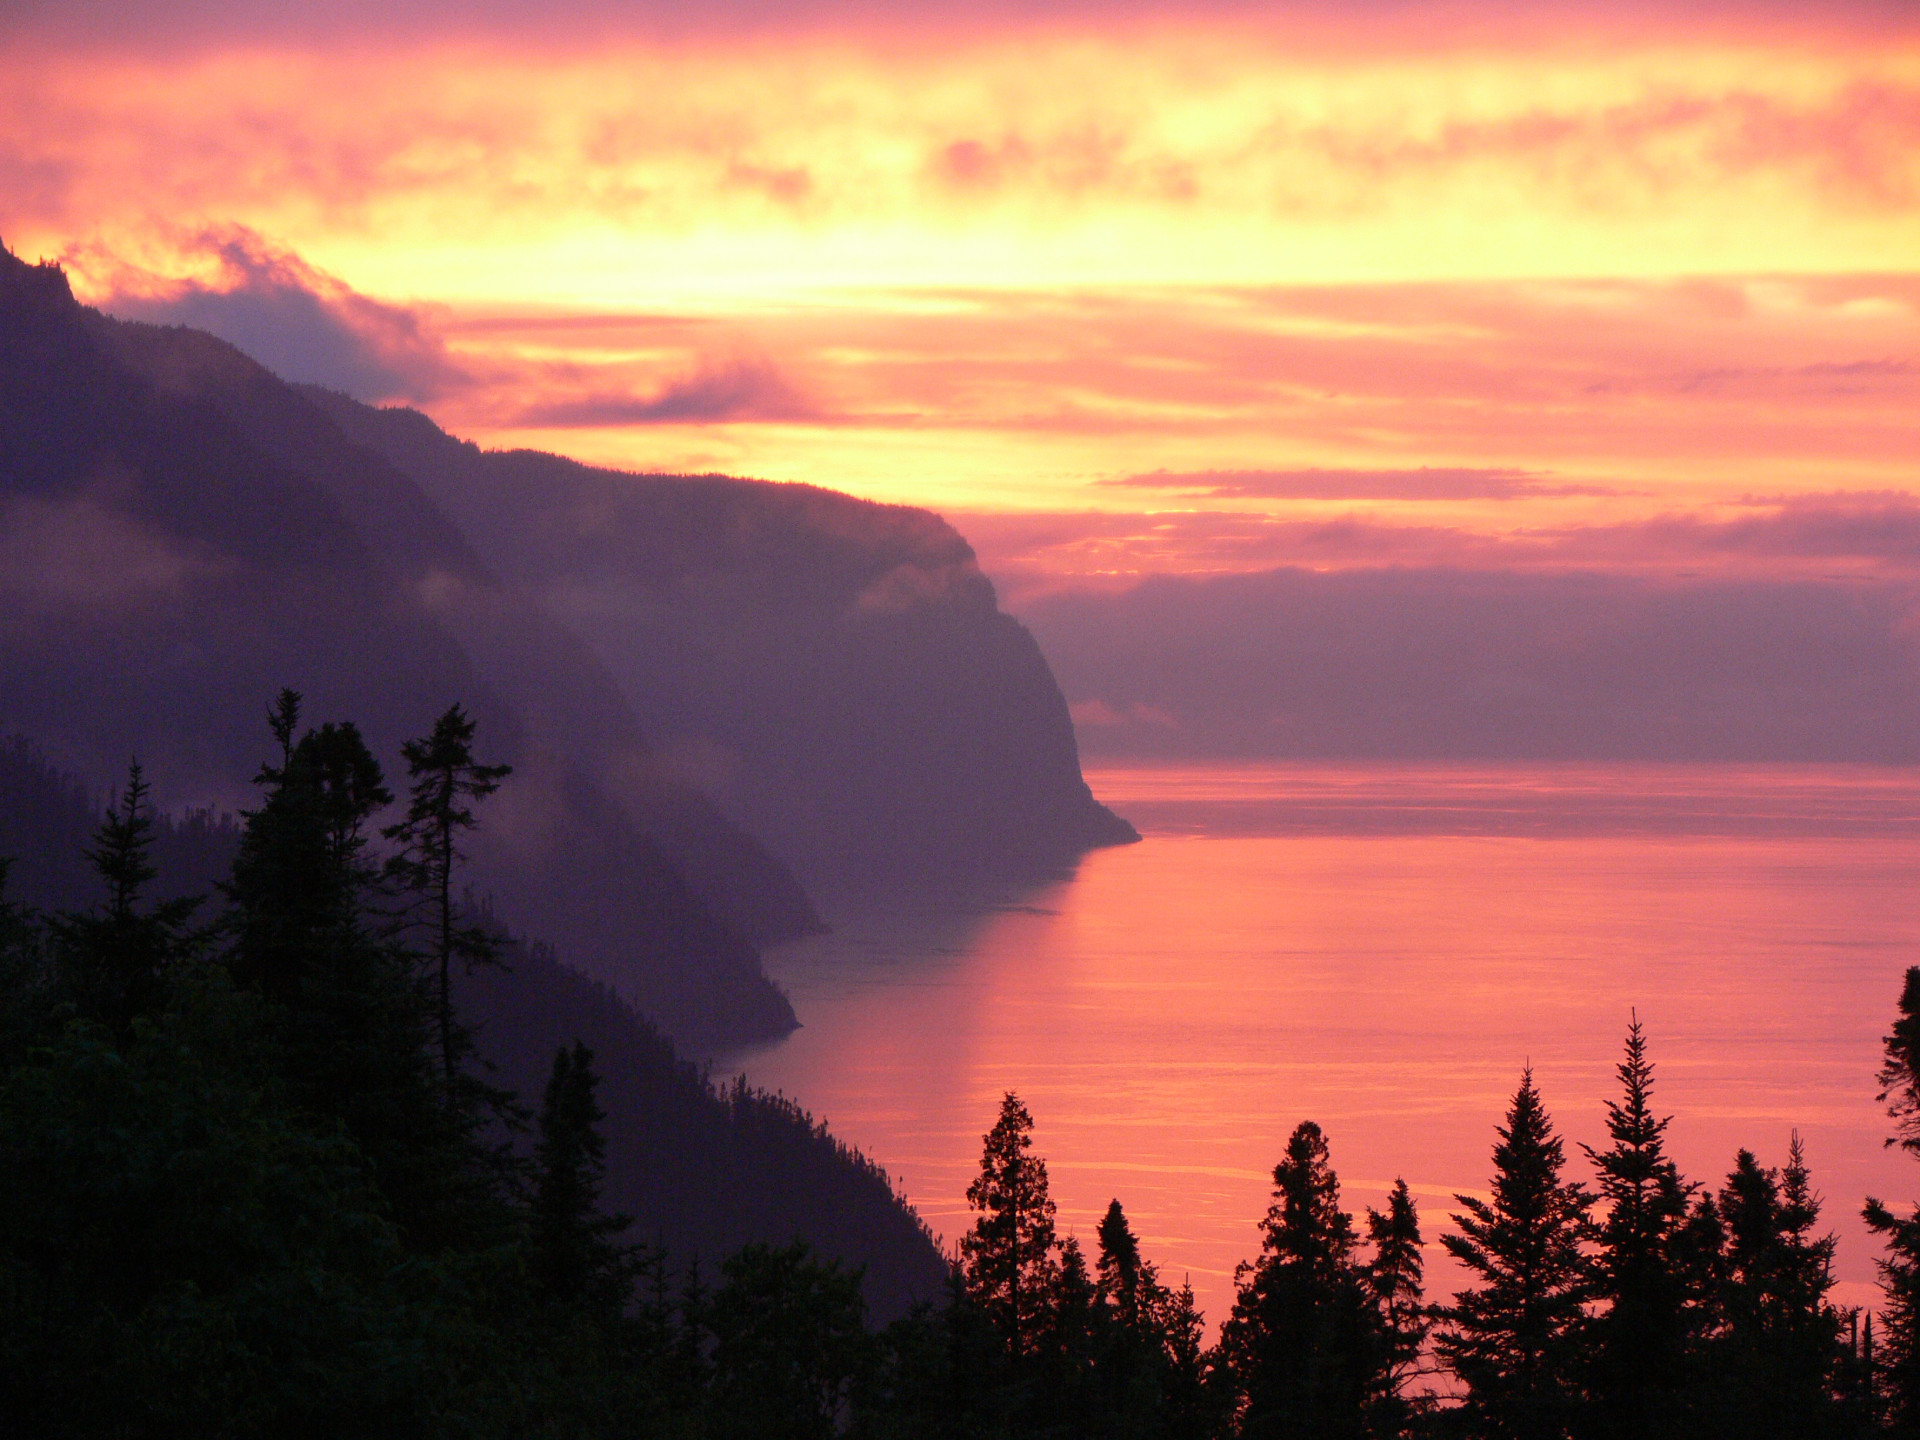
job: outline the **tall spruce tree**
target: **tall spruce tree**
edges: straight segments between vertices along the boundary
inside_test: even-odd
[[[104,902],[84,912],[54,918],[52,926],[61,996],[83,1017],[100,1022],[124,1042],[136,1017],[155,1013],[162,1001],[170,969],[193,949],[195,940],[187,927],[201,900],[187,897],[147,907],[144,894],[158,873],[150,858],[154,827],[149,789],[137,761],[130,766],[126,788],[109,806],[85,855],[107,890]]]
[[[1372,1406],[1390,1385],[1390,1354],[1356,1250],[1358,1241],[1351,1216],[1339,1207],[1339,1184],[1322,1131],[1308,1120],[1297,1127],[1273,1173],[1273,1200],[1262,1226],[1262,1252],[1258,1260],[1240,1267],[1234,1308],[1222,1328],[1219,1348],[1236,1400],[1241,1436],[1335,1437],[1365,1435]]]
[[[1054,1252],[1056,1206],[1050,1197],[1046,1162],[1032,1152],[1033,1117],[1011,1090],[1005,1094],[998,1120],[983,1140],[981,1171],[967,1191],[967,1201],[979,1218],[960,1242],[962,1271],[970,1298],[982,1309],[1011,1356],[1035,1354],[1046,1332],[1057,1270]]]
[[[456,873],[465,856],[459,838],[478,824],[471,805],[493,794],[512,770],[509,765],[483,765],[471,753],[476,726],[457,703],[441,715],[428,736],[403,745],[411,781],[406,817],[382,832],[403,847],[391,863],[392,870],[427,907],[428,959],[434,982],[436,1021],[443,1083],[450,1106],[457,1101],[459,1071],[467,1039],[456,1019],[452,993],[452,970],[457,963],[468,968],[497,961],[499,941],[490,926],[461,917],[456,897]]]
[[[340,1120],[374,1166],[378,1182],[411,1245],[440,1248],[471,1218],[470,1147],[440,1101],[428,1045],[428,1014],[416,979],[415,958],[386,931],[380,868],[366,852],[365,826],[388,799],[377,765],[353,724],[329,724],[300,733],[300,696],[284,690],[268,718],[282,757],[260,771],[261,803],[248,813],[225,896],[229,967],[237,983],[269,1001],[283,1079],[295,1104],[318,1117]]]
[[[1461,1211],[1451,1217],[1461,1233],[1443,1235],[1442,1243],[1479,1283],[1458,1293],[1452,1305],[1437,1308],[1436,1350],[1464,1387],[1461,1411],[1469,1432],[1500,1440],[1560,1440],[1577,1418],[1580,1330],[1592,1271],[1584,1248],[1591,1235],[1589,1213],[1594,1201],[1577,1182],[1563,1181],[1564,1151],[1527,1068],[1498,1134],[1491,1202],[1456,1194]]]
[[[1876,1198],[1867,1199],[1863,1214],[1869,1229],[1882,1236],[1888,1253],[1878,1262],[1885,1302],[1878,1327],[1876,1369],[1889,1434],[1907,1440],[1920,1436],[1920,1211],[1903,1217]],[[1907,968],[1893,1028],[1885,1038],[1879,1097],[1894,1121],[1895,1133],[1886,1143],[1920,1156],[1920,967]]]
[[[1742,1149],[1715,1206],[1725,1235],[1718,1300],[1719,1326],[1710,1344],[1708,1401],[1695,1433],[1760,1440],[1851,1434],[1856,1421],[1845,1398],[1848,1352],[1843,1315],[1829,1302],[1836,1237],[1815,1234],[1820,1208],[1796,1133],[1783,1171],[1760,1166],[1750,1151]]]
[[[1105,1433],[1112,1436],[1197,1437],[1209,1431],[1212,1415],[1204,1384],[1203,1325],[1189,1284],[1174,1292],[1160,1280],[1157,1269],[1144,1255],[1119,1200],[1113,1199],[1098,1227],[1097,1286],[1105,1324],[1098,1364]]]
[[[1635,1016],[1629,1024],[1624,1057],[1617,1069],[1623,1096],[1607,1106],[1610,1145],[1604,1150],[1582,1147],[1598,1173],[1598,1198],[1605,1207],[1590,1297],[1602,1307],[1590,1325],[1587,1385],[1590,1407],[1585,1428],[1599,1437],[1631,1437],[1684,1430],[1690,1365],[1706,1318],[1703,1303],[1710,1277],[1696,1272],[1686,1240],[1693,1190],[1663,1149],[1668,1120],[1652,1111],[1653,1067],[1648,1058],[1644,1030]]]
[[[1105,1440],[1115,1429],[1115,1416],[1107,1411],[1097,1369],[1108,1353],[1108,1316],[1100,1306],[1100,1295],[1077,1238],[1070,1235],[1059,1243],[1043,1344],[1032,1371],[1037,1391],[1032,1420],[1043,1432]]]
[[[1431,1319],[1423,1300],[1424,1262],[1417,1208],[1405,1179],[1398,1179],[1389,1195],[1388,1211],[1367,1210],[1368,1237],[1374,1252],[1365,1269],[1386,1349],[1387,1379],[1376,1402],[1375,1434],[1404,1433],[1417,1409],[1409,1388],[1419,1372]]]
[[[625,1304],[634,1270],[631,1252],[614,1239],[631,1224],[627,1217],[601,1213],[599,1199],[604,1173],[605,1142],[599,1127],[605,1117],[596,1100],[598,1082],[589,1048],[578,1041],[557,1051],[544,1094],[538,1123],[531,1233],[534,1276],[542,1295],[557,1304],[619,1313]]]

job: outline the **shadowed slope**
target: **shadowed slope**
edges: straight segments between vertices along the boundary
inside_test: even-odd
[[[808,487],[724,478],[627,475],[532,452],[486,453],[446,435],[413,410],[375,410],[336,395],[310,391],[344,429],[414,477],[463,528],[488,566],[530,591],[595,649],[665,753],[810,882],[833,889],[1034,879],[1056,872],[1089,848],[1137,839],[1131,827],[1094,801],[1082,780],[1067,707],[1031,634],[1001,611],[965,540],[936,515]]]
[[[282,684],[302,690],[314,718],[353,717],[386,756],[456,698],[477,718],[488,754],[519,767],[513,794],[496,807],[475,878],[520,929],[566,939],[570,953],[696,1048],[780,1033],[794,1022],[790,1006],[760,971],[753,946],[701,901],[662,849],[602,787],[594,771],[646,773],[646,750],[619,696],[561,630],[490,579],[428,500],[395,470],[349,444],[308,402],[229,348],[198,334],[113,323],[75,304],[59,271],[0,258],[0,730],[24,735],[90,784],[108,784],[138,752],[169,803],[240,805],[265,737],[261,709]],[[675,801],[712,842],[703,878],[774,934],[794,934],[816,923],[797,887],[766,854],[684,790]],[[538,693],[548,708],[528,724],[509,693]],[[582,761],[561,747],[574,720],[585,737]]]

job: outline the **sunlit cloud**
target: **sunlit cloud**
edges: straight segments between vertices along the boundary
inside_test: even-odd
[[[1213,471],[1174,473],[1163,470],[1114,478],[1100,484],[1212,499],[1445,501],[1450,500],[1508,500],[1545,495],[1605,495],[1618,493],[1609,486],[1556,484],[1549,479],[1523,470],[1422,467],[1402,470],[1350,470],[1328,469]]]
[[[1909,493],[1844,493],[1754,498],[1707,512],[1666,512],[1627,520],[1483,528],[1407,521],[1355,513],[1308,519],[1219,511],[1030,514],[976,513],[959,518],[983,566],[1016,610],[1041,596],[1074,591],[1118,593],[1153,575],[1211,576],[1296,568],[1319,572],[1417,567],[1454,571],[1623,574],[1672,579],[1888,580],[1908,584],[1920,579],[1920,499]]]
[[[429,400],[470,380],[449,357],[429,313],[370,299],[244,227],[226,226],[185,233],[163,228],[149,236],[148,262],[92,246],[78,246],[61,257],[75,277],[111,302],[114,313],[124,318],[205,329],[224,338],[287,379],[325,385],[364,399]]]
[[[1743,499],[1920,489],[1920,21],[1903,5],[1735,3],[1688,7],[1381,0],[1364,26],[1350,4],[1047,6],[575,6],[554,23],[521,3],[372,5],[304,17],[276,7],[102,4],[27,6],[0,57],[0,234],[28,257],[62,257],[82,298],[123,316],[207,327],[282,372],[375,400],[419,403],[456,434],[639,470],[730,472],[814,483],[966,515],[988,550],[1026,515],[1112,514],[1008,562],[1004,574],[1078,576],[1361,564],[1660,564],[1803,563],[1737,536]]]
[[[794,295],[824,285],[1244,283],[1853,270],[1879,267],[1920,244],[1920,46],[1898,37],[1718,30],[1604,21],[1592,13],[1557,42],[1528,26],[1504,44],[1320,49],[1281,25],[1142,19],[1109,35],[1070,25],[983,24],[966,39],[873,40],[842,31],[776,39],[621,41],[586,47],[472,31],[463,43],[213,47],[163,60],[22,43],[5,54],[0,167],[24,181],[0,209],[3,232],[30,247],[98,232],[115,245],[162,215],[179,224],[244,223],[375,294],[624,304],[667,295]]]

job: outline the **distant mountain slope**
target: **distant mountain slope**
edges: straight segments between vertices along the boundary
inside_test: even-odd
[[[0,250],[0,732],[24,735],[91,786],[111,785],[136,753],[171,803],[243,803],[247,776],[264,752],[263,706],[283,684],[305,692],[313,719],[355,719],[385,759],[456,699],[478,718],[484,755],[513,761],[519,773],[494,806],[476,877],[519,930],[552,939],[697,1049],[780,1033],[794,1023],[790,1006],[765,977],[744,931],[792,935],[818,922],[790,874],[700,797],[658,775],[628,709],[587,652],[512,589],[495,583],[428,498],[392,466],[350,443],[307,400],[228,347],[201,334],[114,322],[76,305],[58,269],[28,266]],[[731,925],[696,890],[716,896]]]
[[[1068,709],[1037,645],[1020,623],[1002,613],[965,540],[935,514],[792,484],[616,473],[533,452],[488,453],[447,436],[417,411],[371,408],[326,391],[307,391],[347,433],[409,474],[456,520],[488,567],[527,590],[595,649],[660,747],[817,890],[1035,878],[1058,870],[1089,848],[1137,839],[1131,827],[1095,802],[1081,778]]]
[[[635,1218],[632,1238],[660,1243],[679,1272],[696,1261],[704,1278],[712,1279],[722,1258],[747,1242],[805,1239],[824,1255],[866,1268],[867,1302],[882,1321],[901,1316],[914,1302],[944,1299],[945,1262],[916,1214],[899,1197],[885,1173],[840,1143],[794,1105],[747,1089],[715,1093],[698,1068],[678,1057],[657,1031],[606,987],[556,962],[544,947],[515,947],[505,971],[481,971],[462,982],[461,1007],[479,1027],[481,1053],[497,1067],[493,1078],[525,1097],[541,1094],[557,1046],[579,1038],[595,1052],[608,1146],[605,1206]]]

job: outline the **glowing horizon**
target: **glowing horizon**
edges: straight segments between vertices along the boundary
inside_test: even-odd
[[[161,46],[134,5],[125,38],[76,38],[50,19],[2,47],[0,234],[22,255],[61,259],[82,298],[120,314],[205,325],[294,376],[419,405],[459,435],[634,469],[722,471],[814,483],[955,513],[1142,516],[1121,563],[1052,548],[1063,574],[1233,566],[1221,551],[1152,543],[1207,518],[1295,527],[1350,517],[1381,529],[1505,541],[1684,516],[1720,524],[1767,498],[1911,492],[1920,424],[1920,31],[1885,6],[1720,5],[1685,17],[1604,6],[1562,11],[1484,0],[1464,6],[1388,5],[1364,18],[1307,3],[1259,16],[1225,3],[1176,17],[1142,5],[1113,23],[1059,4],[1036,16],[724,10],[675,30],[661,15],[550,27],[498,5],[469,27],[416,3],[382,32],[365,16],[296,33],[249,11],[225,30],[204,15]],[[1432,471],[1529,476],[1495,494],[1419,487]],[[1323,471],[1402,480],[1279,488],[1257,477]]]

